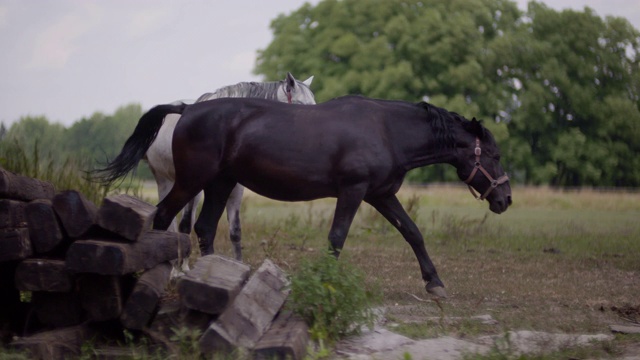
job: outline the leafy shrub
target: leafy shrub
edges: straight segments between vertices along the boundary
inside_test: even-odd
[[[370,291],[365,288],[364,274],[343,261],[339,261],[332,255],[328,253],[314,260],[302,260],[299,270],[291,277],[291,292],[287,306],[295,313],[302,317],[309,325],[312,338],[316,340],[324,340],[335,341],[345,336],[359,333],[363,325],[371,327],[376,317],[371,306],[379,300],[374,291]]]

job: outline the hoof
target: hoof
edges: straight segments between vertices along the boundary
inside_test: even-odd
[[[209,247],[205,247],[201,246],[200,249],[200,255],[203,256],[210,255],[214,253],[213,249]]]
[[[447,298],[447,293],[443,286],[437,285],[430,286],[430,283],[425,286],[427,292],[432,295],[438,297],[436,298],[445,299]]]

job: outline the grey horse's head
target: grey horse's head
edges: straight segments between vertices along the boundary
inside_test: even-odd
[[[282,81],[277,93],[277,100],[279,101],[297,104],[316,104],[313,92],[310,90],[310,86],[313,80],[313,75],[306,80],[302,81],[296,80],[291,73],[287,73],[287,77]]]

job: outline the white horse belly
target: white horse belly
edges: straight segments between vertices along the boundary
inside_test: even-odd
[[[180,114],[170,114],[165,117],[164,122],[158,133],[157,137],[151,145],[146,154],[146,158],[151,169],[157,181],[164,180],[171,182],[175,181],[175,168],[173,164],[172,149],[172,143],[173,133],[177,123],[180,118]]]

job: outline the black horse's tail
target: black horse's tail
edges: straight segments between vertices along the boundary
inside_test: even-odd
[[[92,171],[91,174],[93,179],[106,185],[110,185],[116,180],[126,175],[136,167],[139,162],[144,156],[155,139],[164,121],[165,116],[172,113],[181,114],[188,105],[183,103],[177,105],[169,104],[155,106],[142,116],[132,134],[126,141],[119,155],[111,161],[103,168]]]

